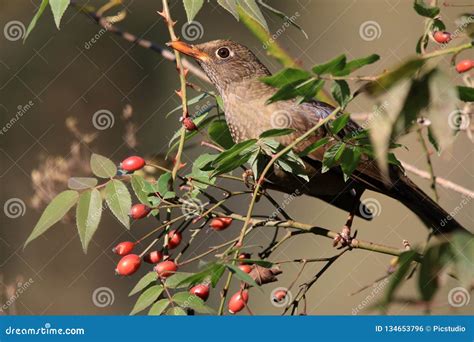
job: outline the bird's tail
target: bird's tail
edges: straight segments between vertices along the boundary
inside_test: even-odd
[[[397,199],[418,216],[428,227],[432,228],[434,234],[437,235],[449,233],[458,230],[462,230],[466,231],[466,229],[462,226],[448,213],[434,201],[407,177],[404,177],[395,184],[396,191],[391,192],[391,196]]]

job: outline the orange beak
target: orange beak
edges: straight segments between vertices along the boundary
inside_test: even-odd
[[[205,61],[205,60],[209,59],[209,55],[206,53],[198,49],[194,46],[185,43],[181,41],[171,41],[173,42],[168,42],[166,45],[182,53],[201,61]]]

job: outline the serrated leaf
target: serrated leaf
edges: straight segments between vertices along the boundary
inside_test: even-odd
[[[468,102],[474,102],[474,88],[470,87],[462,86],[457,86],[458,96],[461,101]]]
[[[172,175],[170,172],[166,172],[160,176],[157,182],[158,192],[163,196],[170,191],[171,187]]]
[[[58,29],[60,29],[60,23],[63,16],[70,3],[70,0],[49,0],[50,7],[53,14],[54,20]]]
[[[98,227],[102,213],[102,198],[100,193],[96,188],[85,192],[80,195],[76,212],[76,222],[80,239],[81,241],[84,253],[87,253],[88,246],[94,234]]]
[[[177,288],[181,288],[189,286],[190,284],[185,282],[186,278],[187,279],[194,274],[193,273],[185,272],[177,272],[171,276],[166,279],[165,286],[168,288],[173,288],[173,289]]]
[[[340,161],[341,168],[346,178],[350,177],[350,176],[357,167],[359,163],[361,155],[361,152],[359,148],[355,147],[354,148],[348,147],[350,148],[345,148],[341,156]]]
[[[344,150],[345,146],[345,144],[341,142],[337,142],[326,150],[323,157],[322,166],[321,172],[324,173],[328,171],[331,167],[335,166],[338,159],[342,154]]]
[[[300,153],[299,154],[300,157],[303,157],[308,155],[315,151],[326,144],[329,140],[329,137],[325,137],[323,138],[318,140],[307,147]]]
[[[255,264],[261,266],[265,268],[270,268],[275,264],[271,262],[266,260],[250,259],[232,259],[232,261],[235,261],[240,263],[251,264]]]
[[[173,307],[167,310],[166,314],[168,315],[179,316],[185,316],[187,315],[186,311],[181,308],[176,306],[177,307]]]
[[[151,306],[150,311],[149,309],[148,315],[161,315],[169,305],[170,303],[169,299],[163,299],[159,300]]]
[[[299,102],[306,101],[313,99],[322,88],[324,85],[324,80],[311,78],[302,82],[298,81],[294,83],[288,84],[279,89],[274,95],[267,100],[267,104],[283,100],[286,100],[294,98],[299,98]]]
[[[427,5],[424,0],[415,0],[414,3],[414,8],[417,13],[422,16],[432,18],[436,17],[440,12],[440,8]]]
[[[192,275],[180,281],[177,286],[184,284],[188,284],[191,286],[196,284],[201,283],[209,279],[210,278],[212,287],[215,287],[225,270],[225,265],[216,263],[212,263],[207,265],[204,270],[198,273]]]
[[[236,0],[217,0],[217,3],[226,10],[234,16],[237,21],[239,21],[239,16],[237,8],[237,4]]]
[[[239,279],[244,282],[250,285],[260,289],[260,287],[250,275],[244,272],[239,268],[236,266],[232,264],[225,264],[225,265],[229,270],[231,272]]]
[[[227,149],[231,148],[234,144],[234,142],[231,135],[227,124],[225,120],[215,120],[208,126],[208,133],[212,141],[223,147]]]
[[[291,128],[278,128],[274,129],[271,129],[264,132],[260,134],[259,138],[264,139],[264,138],[277,137],[291,134],[295,132],[295,130]]]
[[[151,271],[145,275],[138,281],[134,287],[127,296],[132,296],[141,291],[158,279],[158,275],[155,271]]]
[[[350,115],[348,114],[343,114],[339,116],[331,123],[331,124],[330,128],[332,133],[336,135],[337,134],[346,126],[349,121],[350,117]]]
[[[318,75],[328,74],[332,74],[343,69],[345,67],[346,63],[346,55],[342,54],[322,64],[314,66],[312,69],[313,72]]]
[[[341,107],[342,108],[346,107],[347,103],[348,104],[352,97],[351,95],[349,86],[347,82],[343,80],[337,80],[335,81],[334,81],[331,88],[331,92],[333,97]]]
[[[193,21],[194,18],[202,7],[204,3],[204,0],[183,0],[183,2],[187,17],[188,21],[189,22]]]
[[[162,285],[153,285],[145,290],[139,297],[136,302],[134,306],[134,307],[130,313],[130,315],[133,315],[141,311],[150,306],[153,302],[159,298],[164,289]]]
[[[114,177],[117,173],[117,168],[113,161],[103,156],[94,153],[91,157],[90,164],[92,171],[97,177],[104,178],[110,178]]]
[[[200,298],[188,292],[180,292],[175,294],[172,298],[173,301],[179,305],[184,308],[189,308],[199,313],[206,314],[211,314],[215,312],[212,309],[205,305],[204,301]]]
[[[44,211],[41,216],[30,235],[27,239],[23,247],[25,247],[32,241],[44,233],[52,226],[63,218],[63,216],[77,203],[79,196],[79,192],[72,190],[66,190],[57,195],[49,204]]]
[[[154,189],[152,185],[141,176],[136,174],[134,174],[131,179],[131,184],[133,189],[136,196],[139,200],[142,203],[149,206],[150,202],[148,198],[149,194],[154,192]]]
[[[349,62],[347,62],[342,70],[336,71],[334,73],[335,76],[344,76],[349,74],[363,67],[364,66],[371,64],[379,60],[380,56],[376,54],[371,54],[369,56],[353,60]]]
[[[37,11],[33,17],[27,29],[23,39],[23,42],[25,42],[27,38],[36,25],[36,24],[38,20],[41,16],[48,5],[49,4],[49,0],[42,0],[42,1]]]
[[[86,177],[72,177],[68,179],[68,187],[73,190],[80,190],[87,189],[95,187],[98,183],[98,181],[96,178]]]
[[[273,75],[264,77],[260,79],[263,83],[275,87],[280,88],[285,85],[299,81],[307,80],[312,75],[308,72],[300,69],[286,68]]]
[[[118,180],[112,180],[105,186],[105,198],[109,208],[118,220],[128,229],[130,228],[130,224],[129,215],[132,203],[130,194],[127,188],[124,183]]]
[[[269,32],[268,26],[266,21],[262,13],[255,0],[237,0],[238,5],[239,5],[244,12],[255,20],[268,32]]]

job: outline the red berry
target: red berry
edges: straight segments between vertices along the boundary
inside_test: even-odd
[[[131,253],[135,245],[135,243],[128,241],[124,241],[126,242],[122,242],[115,246],[112,250],[115,254],[117,254],[121,256],[127,255]]]
[[[150,207],[147,206],[143,204],[136,204],[134,205],[133,205],[130,212],[130,216],[134,219],[140,219],[146,217],[151,210]]]
[[[176,264],[172,261],[171,260],[167,260],[160,263],[155,266],[154,269],[158,274],[161,278],[166,278],[172,275],[176,272],[178,268]]]
[[[442,44],[449,42],[451,39],[451,34],[448,32],[441,31],[437,31],[433,33],[433,37],[436,42]]]
[[[228,217],[219,217],[213,219],[210,224],[211,228],[212,228],[217,231],[220,231],[226,229],[232,222],[232,218]]]
[[[144,256],[143,260],[148,263],[155,264],[161,261],[163,257],[162,253],[159,251],[152,251]]]
[[[169,249],[173,249],[177,247],[180,243],[182,239],[182,237],[181,233],[176,230],[173,230],[168,233],[168,243],[167,248]]]
[[[458,62],[456,66],[456,71],[459,73],[463,73],[468,71],[474,67],[474,60],[463,60],[459,62]]]
[[[244,290],[238,292],[233,295],[229,301],[228,305],[228,309],[231,314],[234,314],[242,310],[246,305],[248,301],[248,291]]]
[[[273,300],[278,303],[285,299],[287,295],[287,291],[283,290],[277,290],[273,295]]]
[[[125,256],[118,262],[116,269],[116,274],[128,276],[136,272],[140,266],[141,262],[141,260],[139,256],[135,254],[129,254]]]
[[[241,253],[240,255],[239,253],[238,259],[241,260],[249,259],[251,258],[251,254],[247,253]],[[246,264],[246,262],[241,262],[241,266],[243,264]]]
[[[240,270],[241,270],[246,273],[250,273],[252,271],[252,267],[250,265],[244,264],[242,264],[238,266]]]
[[[132,172],[140,169],[144,167],[146,163],[144,159],[138,156],[132,156],[127,158],[121,162],[121,167],[123,170]]]
[[[200,284],[193,287],[189,290],[190,294],[196,295],[196,296],[200,298],[204,301],[206,301],[209,296],[209,286],[205,284]]]
[[[186,130],[190,131],[194,131],[197,130],[197,127],[191,118],[187,117],[186,117],[182,119],[182,123]]]

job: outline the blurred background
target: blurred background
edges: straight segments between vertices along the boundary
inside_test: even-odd
[[[48,8],[26,42],[7,36],[5,27],[14,20],[27,27],[40,1],[0,1],[0,76],[1,154],[0,179],[2,208],[16,202],[17,214],[1,212],[0,245],[0,276],[2,313],[32,315],[78,314],[119,315],[128,314],[136,299],[126,295],[148,268],[144,267],[134,277],[120,278],[113,275],[118,258],[110,249],[120,241],[138,239],[157,224],[153,219],[137,222],[127,232],[107,210],[86,256],[82,251],[73,216],[53,228],[23,250],[23,244],[37,221],[44,206],[59,191],[65,189],[68,176],[90,176],[88,161],[91,152],[102,154],[118,162],[133,153],[161,160],[170,139],[179,125],[179,112],[166,118],[168,112],[180,104],[173,91],[179,87],[175,66],[156,52],[132,44],[100,28],[94,21],[73,8],[67,9],[59,32]],[[285,28],[281,34],[282,20],[266,15],[271,33],[279,31],[277,42],[307,68],[343,53],[350,59],[376,53],[382,57],[379,62],[364,69],[360,74],[377,74],[414,54],[416,43],[423,30],[423,19],[414,12],[411,0],[342,0],[286,1],[274,0],[267,3],[296,18],[296,23],[304,28],[309,38],[293,27]],[[350,294],[385,274],[392,257],[355,249],[339,259],[311,290],[308,296],[308,314],[371,314],[368,308],[378,300],[385,284],[374,285],[355,295]],[[364,198],[374,198],[380,202],[379,214],[371,223],[356,219],[354,225],[361,239],[402,248],[402,240],[407,238],[413,246],[423,244],[427,235],[426,229],[410,211],[395,201],[367,191]],[[194,43],[220,38],[232,39],[247,44],[273,72],[280,68],[248,30],[214,2],[210,0],[196,18],[203,28],[202,35]],[[169,39],[168,31],[157,11],[161,9],[161,1],[133,1],[125,1],[127,17],[116,26],[163,46]],[[436,174],[473,190],[473,147],[466,135],[461,133],[451,150],[433,159]],[[298,221],[338,230],[345,222],[346,214],[312,198],[300,197],[288,202],[284,209]],[[272,255],[271,260],[324,257],[335,254],[331,240],[307,234],[293,239]],[[277,314],[282,311],[271,303],[270,292],[277,287],[288,287],[301,267],[297,264],[284,264],[280,282],[263,286],[266,291],[251,290],[250,306],[256,314]],[[473,202],[452,191],[439,187],[440,203],[449,213],[458,207],[456,219],[466,227],[473,228]],[[448,277],[435,300],[434,314],[472,314],[473,302],[457,310],[448,305],[447,293],[458,284]],[[426,160],[419,143],[412,135],[401,140],[410,150],[399,149],[397,155],[400,159],[426,171]],[[240,225],[220,233],[207,231],[188,253],[188,258],[237,234]],[[442,19],[453,32],[457,15],[466,11],[461,7],[442,7]],[[179,33],[186,20],[182,1],[170,1],[172,15],[178,22],[175,29]],[[370,113],[374,104],[363,96],[350,103],[348,111],[358,113]],[[251,236],[250,243],[257,246],[265,246],[273,232],[260,229]],[[399,305],[391,308],[391,314],[421,314],[424,308]],[[298,283],[308,280],[323,266],[318,263],[307,264]],[[197,145],[183,153],[188,168],[204,148]],[[375,22],[375,36],[363,39],[359,31],[365,22]],[[412,279],[402,289],[401,296],[414,297],[416,290],[416,280]],[[93,120],[94,113],[107,113],[110,121],[98,129]],[[245,214],[247,201],[232,201],[232,209]],[[414,181],[432,196],[428,181],[411,175]],[[262,200],[257,209],[257,213],[269,213],[275,209]],[[214,290],[208,302],[211,307],[218,307],[219,291]],[[95,297],[101,288],[107,288],[104,304],[98,303]],[[191,75],[190,80],[210,90],[208,85]],[[84,0],[88,5],[99,7],[104,2]],[[452,82],[461,83],[461,78],[451,71]],[[450,0],[451,5],[465,5],[465,0]],[[281,204],[286,199],[283,195],[275,193],[275,197]],[[199,111],[201,104],[190,106],[191,113]],[[463,52],[462,57],[473,57],[472,51]],[[182,270],[197,270],[196,263]],[[450,68],[447,57],[443,67]],[[20,119],[9,125],[14,116]],[[231,291],[238,289],[236,281]],[[26,288],[17,296],[19,288]],[[298,288],[291,289],[294,296]]]

